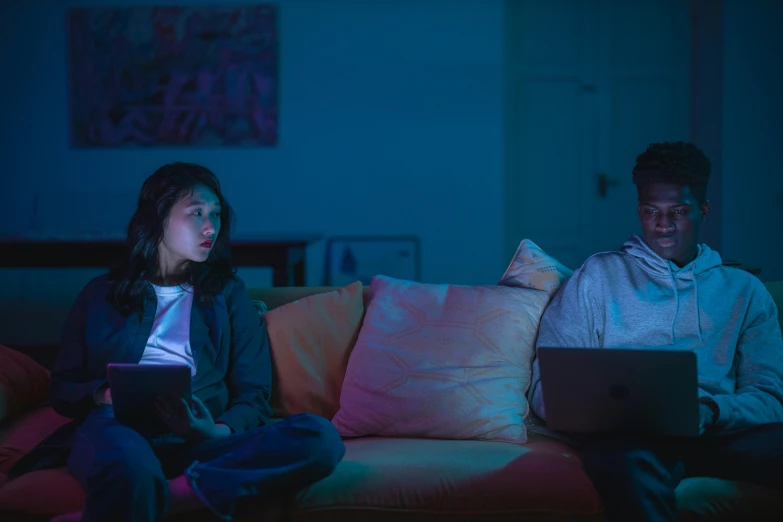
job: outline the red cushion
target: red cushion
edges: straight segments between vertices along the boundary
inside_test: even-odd
[[[15,415],[34,405],[42,403],[48,397],[50,381],[50,372],[29,357],[15,350],[0,345],[0,421]]]
[[[70,420],[55,413],[51,407],[37,407],[5,421],[0,427],[0,473],[7,474],[14,464],[56,429]]]
[[[2,512],[9,512],[33,514],[60,514],[80,511],[84,509],[85,494],[80,484],[67,472],[66,468],[57,468],[30,472],[8,482],[0,488],[0,519],[3,519]]]

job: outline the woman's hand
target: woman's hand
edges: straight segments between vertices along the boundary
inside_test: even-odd
[[[101,405],[112,405],[112,400],[110,388],[106,385],[97,390],[95,396],[95,400],[96,404]]]
[[[160,418],[172,431],[175,435],[184,439],[196,440],[214,438],[228,435],[232,432],[227,426],[215,423],[208,409],[198,397],[193,396],[190,405],[184,398],[174,399],[161,397],[156,400],[156,404]]]

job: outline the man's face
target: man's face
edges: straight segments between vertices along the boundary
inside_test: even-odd
[[[684,266],[695,258],[697,251],[698,234],[701,223],[710,211],[710,207],[707,201],[700,202],[693,194],[688,186],[668,183],[652,183],[644,186],[640,189],[638,203],[638,213],[641,223],[645,241],[661,258],[672,261],[680,267]]]

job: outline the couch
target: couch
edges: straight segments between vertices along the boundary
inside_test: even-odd
[[[348,452],[333,474],[289,499],[281,499],[273,505],[261,505],[252,499],[239,502],[236,515],[238,521],[291,521],[300,522],[384,520],[531,521],[599,521],[603,519],[601,503],[582,467],[578,453],[564,442],[531,432],[525,444],[475,440],[438,440],[434,439],[366,436],[344,440]],[[36,471],[7,482],[4,475],[11,465],[57,427],[67,421],[41,402],[15,414],[0,424],[0,521],[46,521],[55,514],[80,510],[85,499],[81,488],[64,468]],[[783,520],[783,494],[762,487],[710,478],[688,478],[676,490],[681,520],[750,520],[763,515],[772,520]],[[271,310],[311,296],[336,291],[326,287],[302,288],[258,288],[250,290],[251,297]],[[54,347],[23,350],[45,366],[51,365]],[[767,284],[777,300],[779,308],[783,308],[783,282]],[[210,513],[204,510],[174,520],[215,520]],[[66,310],[52,315],[52,321],[62,321]],[[363,305],[367,305],[369,287],[362,290]],[[276,384],[285,377],[276,373]]]

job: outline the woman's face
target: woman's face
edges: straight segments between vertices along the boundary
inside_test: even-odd
[[[205,262],[220,232],[221,220],[221,209],[218,197],[209,189],[203,186],[196,186],[192,192],[181,199],[173,206],[164,229],[163,238],[159,247],[159,255],[161,270],[165,272],[187,261],[200,262]]]

